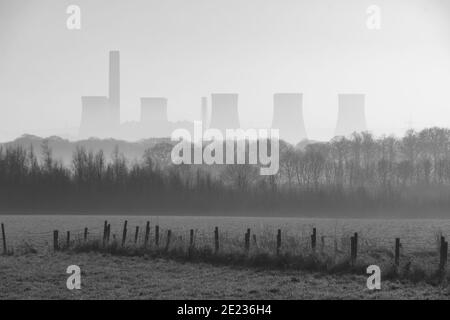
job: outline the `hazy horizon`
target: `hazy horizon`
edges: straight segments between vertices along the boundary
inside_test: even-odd
[[[60,2],[28,0],[10,1],[0,0],[0,38],[2,49],[0,53],[0,141],[11,140],[24,133],[48,136],[75,132],[81,120],[81,96],[108,95],[108,51],[119,50],[121,54],[121,122],[138,121],[140,113],[140,97],[167,96],[169,121],[200,120],[200,98],[215,92],[235,92],[239,94],[239,115],[243,127],[262,127],[270,125],[272,118],[272,94],[279,92],[298,92],[303,94],[303,110],[308,139],[327,140],[332,136],[336,125],[339,93],[365,93],[367,128],[375,134],[401,134],[409,127],[418,129],[428,126],[450,127],[448,85],[450,81],[450,3],[444,0],[386,1],[347,1],[343,3],[327,0],[313,2],[301,1],[211,1],[197,0],[188,2],[179,0],[159,1],[94,1]],[[66,27],[66,7],[74,3],[81,8],[81,30],[69,31]],[[369,30],[366,26],[366,10],[371,4],[381,7],[381,30]]]

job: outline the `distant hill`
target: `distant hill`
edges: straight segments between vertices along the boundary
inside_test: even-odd
[[[72,141],[55,136],[44,138],[32,135],[22,135],[22,136],[10,142],[1,143],[0,146],[6,147],[10,147],[20,146],[26,149],[32,147],[36,155],[39,156],[42,151],[42,145],[46,140],[49,146],[52,150],[53,156],[56,159],[60,160],[66,165],[71,163],[72,155],[76,148],[80,146],[92,151],[95,152],[102,150],[107,158],[109,158],[117,145],[120,152],[124,154],[129,160],[140,159],[143,155],[145,150],[151,148],[157,144],[164,142],[171,143],[170,138],[151,138],[133,142],[111,139],[104,139],[92,138],[84,140]]]
[[[117,145],[120,152],[126,156],[129,160],[141,159],[144,154],[145,150],[149,149],[160,143],[165,143],[174,144],[169,137],[165,138],[150,138],[132,142],[123,140],[91,138],[83,140],[73,141],[56,136],[52,136],[45,138],[33,135],[26,134],[12,141],[4,143],[0,143],[0,147],[13,147],[20,146],[26,149],[32,147],[38,158],[42,152],[42,144],[46,141],[51,149],[53,157],[58,160],[62,161],[63,164],[67,165],[71,164],[73,153],[77,147],[84,147],[86,150],[96,152],[102,150],[106,158],[109,159]],[[303,151],[307,145],[317,143],[317,141],[309,140],[303,140],[294,147]]]

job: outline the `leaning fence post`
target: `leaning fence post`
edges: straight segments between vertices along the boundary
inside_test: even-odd
[[[313,232],[311,236],[311,246],[314,253],[316,250],[316,243],[317,235],[316,228],[313,228]]]
[[[218,228],[216,225],[214,233],[215,245],[215,253],[217,254],[219,250],[219,233]]]
[[[59,230],[54,230],[53,233],[53,239],[54,251],[58,251],[59,249],[58,231]]]
[[[122,246],[124,246],[126,241],[127,229],[127,220],[125,220],[123,228],[122,242]]]
[[[149,239],[150,226],[150,222],[148,221],[147,220],[145,234],[144,243],[144,247],[146,247]]]
[[[395,241],[395,262],[394,260],[395,266],[399,267],[397,266],[399,266],[400,253],[400,238],[396,238]]]
[[[5,228],[3,223],[1,223],[2,234],[3,250],[3,254],[5,254],[6,256],[7,252],[6,239]]]
[[[135,236],[134,243],[136,244],[138,239],[139,231],[139,226],[136,226],[135,232]]]
[[[277,245],[276,252],[278,256],[280,254],[281,242],[281,229],[278,229],[277,236]]]
[[[157,224],[155,227],[155,245],[158,246],[159,246],[159,227]]]
[[[166,247],[166,251],[169,249],[171,237],[171,230],[169,230],[171,229],[167,230],[167,238]]]

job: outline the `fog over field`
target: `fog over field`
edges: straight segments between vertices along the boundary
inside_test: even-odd
[[[182,299],[163,311],[163,315],[185,316],[196,309],[205,319],[218,303],[247,310],[264,304],[269,315],[275,300],[320,299],[449,299],[448,244],[450,229],[450,1],[446,0],[129,0],[63,1],[41,0],[0,0],[0,299]],[[192,300],[205,300],[204,307],[188,308]],[[157,301],[144,311],[156,312]],[[290,310],[281,304],[272,311]],[[294,301],[295,312],[305,310]]]

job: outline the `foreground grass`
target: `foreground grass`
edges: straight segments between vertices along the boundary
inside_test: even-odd
[[[367,266],[374,264],[381,268],[384,279],[407,281],[414,283],[424,282],[433,286],[440,285],[447,286],[450,276],[445,270],[436,269],[428,262],[436,258],[434,252],[426,253],[427,259],[420,261],[416,259],[405,260],[398,266],[394,266],[392,262],[392,254],[385,250],[374,250],[361,255],[353,264],[346,255],[330,255],[323,252],[310,252],[305,254],[299,253],[282,252],[278,254],[271,254],[266,251],[222,250],[215,252],[208,246],[193,247],[179,246],[162,247],[127,244],[123,246],[115,240],[105,245],[98,239],[74,242],[68,247],[61,247],[62,251],[76,254],[85,253],[98,253],[124,257],[142,257],[156,259],[161,258],[173,260],[178,262],[207,263],[216,266],[227,266],[251,268],[257,270],[298,270],[339,276],[346,275],[366,275]],[[421,251],[420,256],[426,254]]]
[[[193,263],[153,257],[147,254],[140,256],[127,256],[95,252],[78,252],[70,251],[54,253],[47,252],[5,256],[0,256],[0,299],[448,299],[450,292],[445,285],[431,285],[422,281],[415,284],[409,281],[382,279],[382,288],[378,291],[369,291],[366,287],[366,276],[354,274],[329,274],[321,272],[294,270],[264,270],[255,268],[219,265],[199,262]],[[70,291],[66,287],[67,267],[73,264],[80,266],[82,273],[82,289]]]

